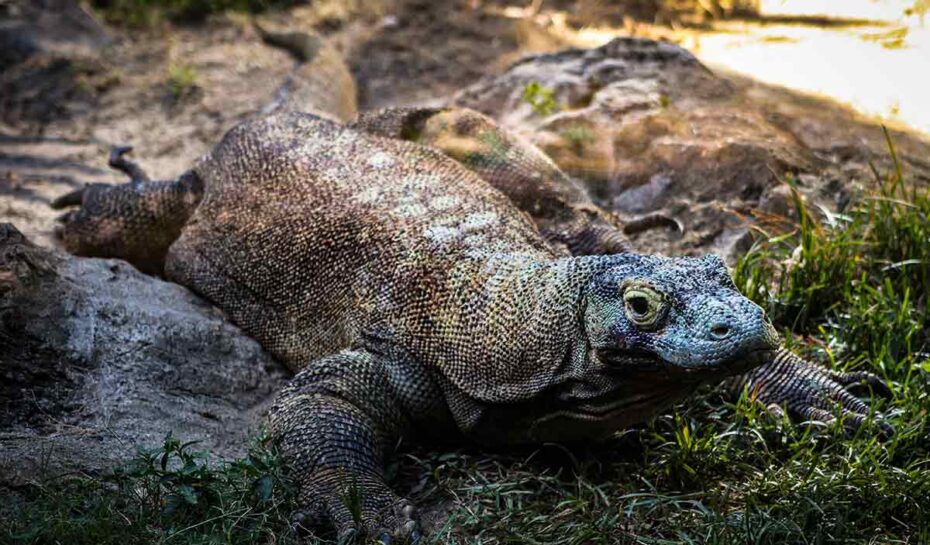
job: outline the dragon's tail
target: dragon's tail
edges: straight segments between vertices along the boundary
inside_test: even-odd
[[[352,122],[357,116],[357,99],[355,82],[342,56],[321,36],[312,31],[290,32],[269,31],[253,19],[251,24],[265,43],[288,52],[298,61],[295,68],[279,88],[271,102],[260,113],[264,115],[289,111],[312,113],[341,122]]]
[[[299,62],[304,63],[312,61],[317,55],[324,44],[324,39],[314,32],[275,32],[267,30],[256,21],[252,20],[252,25],[258,34],[265,43],[271,46],[279,48],[286,51],[295,57]]]

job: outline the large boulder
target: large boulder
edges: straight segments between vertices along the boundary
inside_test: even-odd
[[[784,182],[789,174],[797,179],[802,191],[830,208],[842,207],[856,187],[872,177],[869,162],[888,163],[889,156],[880,127],[831,102],[760,85],[738,77],[717,75],[678,45],[639,38],[619,38],[593,50],[571,49],[552,54],[528,56],[512,65],[502,74],[485,78],[457,94],[452,103],[480,110],[535,142],[569,173],[585,181],[598,203],[628,217],[661,210],[679,219],[687,227],[684,237],[661,238],[650,235],[637,241],[638,250],[668,253],[716,251],[733,257],[745,248],[748,220],[789,211]],[[930,143],[900,132],[894,136],[910,166],[926,177],[930,168],[923,159],[930,150]]]
[[[247,448],[249,435],[257,432],[264,412],[288,373],[253,341],[226,320],[222,313],[182,287],[142,274],[123,261],[69,257],[34,245],[9,224],[0,224],[0,484],[17,484],[32,478],[79,470],[87,472],[104,471],[133,455],[136,446],[158,445],[169,432],[185,440],[200,440],[202,447],[221,457],[240,455]]]

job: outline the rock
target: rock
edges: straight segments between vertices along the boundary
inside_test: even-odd
[[[34,245],[9,224],[0,224],[0,469],[0,484],[15,485],[30,479],[76,471],[97,472],[108,470],[133,455],[136,446],[159,445],[169,432],[185,440],[199,440],[201,447],[223,458],[243,454],[275,392],[288,377],[287,371],[227,320],[222,313],[182,287],[140,273],[123,261],[69,257]]]
[[[672,44],[624,37],[592,50],[569,50],[549,55],[531,56],[515,64],[504,74],[481,81],[457,95],[455,102],[493,115],[505,124],[532,139],[570,173],[586,181],[598,202],[622,214],[641,213],[682,207],[678,204],[720,202],[720,229],[726,222],[724,210],[728,207],[744,213],[757,204],[761,195],[787,173],[810,172],[818,167],[818,159],[787,134],[766,122],[763,113],[746,107],[737,100],[738,92],[728,81],[713,74],[685,50]],[[534,80],[550,91],[559,111],[543,116],[525,103],[522,90]],[[719,245],[712,242],[711,250],[725,252],[740,232],[728,232]],[[682,219],[687,229],[696,228],[688,207]],[[710,231],[698,237],[699,245],[716,239]],[[639,249],[667,251],[665,247],[643,248]]]
[[[35,130],[51,120],[89,111],[93,107],[96,90],[111,84],[114,75],[100,58],[100,52],[113,42],[111,36],[86,8],[75,0],[7,0],[0,3],[0,120],[6,123],[31,123]]]
[[[639,250],[669,254],[715,252],[727,255],[747,245],[738,243],[761,202],[767,213],[790,213],[779,193],[788,175],[811,182],[800,184],[801,191],[833,209],[843,204],[831,182],[847,188],[872,175],[867,171],[869,162],[888,164],[881,128],[826,100],[801,97],[788,91],[769,89],[737,77],[716,75],[678,45],[636,38],[618,38],[599,48],[525,57],[500,75],[486,77],[459,93],[452,104],[480,110],[539,145],[567,172],[585,181],[596,201],[624,216],[661,211],[675,216],[685,225],[685,237],[669,238],[668,234],[636,236],[634,242]],[[905,163],[919,179],[930,172],[923,157],[930,153],[930,143],[908,134],[893,134]],[[547,108],[533,107],[524,96],[524,90],[535,81],[549,96]],[[834,147],[836,140],[847,144],[839,155]]]
[[[112,42],[111,36],[84,6],[73,0],[6,0],[0,4],[0,68],[18,62],[36,54],[57,54],[65,56],[87,56]]]
[[[759,204],[759,210],[777,217],[788,218],[796,218],[796,211],[791,188],[788,184],[774,187],[763,196]]]
[[[660,199],[668,188],[672,185],[672,181],[670,177],[662,173],[653,175],[647,183],[639,186],[633,187],[621,192],[613,199],[613,206],[616,211],[624,213],[637,213],[657,208],[656,204]]]

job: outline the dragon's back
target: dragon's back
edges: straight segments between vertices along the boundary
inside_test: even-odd
[[[552,253],[530,220],[504,196],[468,170],[434,150],[411,143],[367,135],[307,114],[282,114],[246,122],[231,130],[217,147],[194,168],[206,186],[203,200],[168,254],[167,276],[207,297],[280,359],[297,368],[314,358],[350,346],[366,331],[385,328],[410,331],[436,320],[435,313],[454,297],[461,300],[463,290],[482,288],[464,280],[475,278],[493,255],[520,260],[547,260]]]

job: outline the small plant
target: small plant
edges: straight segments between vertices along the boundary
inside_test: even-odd
[[[532,81],[524,87],[522,98],[525,102],[530,105],[534,113],[543,117],[551,115],[560,109],[553,90],[545,87],[537,81]]]
[[[595,136],[591,129],[584,125],[577,124],[566,127],[560,133],[563,138],[570,144],[575,153],[580,154],[586,145],[595,141]]]
[[[182,63],[171,63],[168,69],[167,87],[172,97],[176,100],[188,95],[194,91],[197,87],[197,74],[194,68],[190,65]]]
[[[296,543],[288,529],[288,518],[295,508],[293,487],[281,470],[278,455],[265,437],[255,440],[246,457],[229,462],[211,465],[205,452],[196,450],[193,442],[183,443],[170,434],[159,447],[139,450],[131,461],[113,473],[100,479],[74,478],[33,485],[26,490],[20,504],[0,507],[0,540],[11,539],[13,543],[127,544],[134,543]]]
[[[362,513],[364,502],[365,492],[364,487],[353,477],[351,478],[345,477],[345,485],[339,498],[351,514],[355,523],[358,524],[362,522]]]
[[[664,110],[669,108],[671,104],[671,100],[668,94],[663,93],[659,95],[659,101],[660,107]]]

